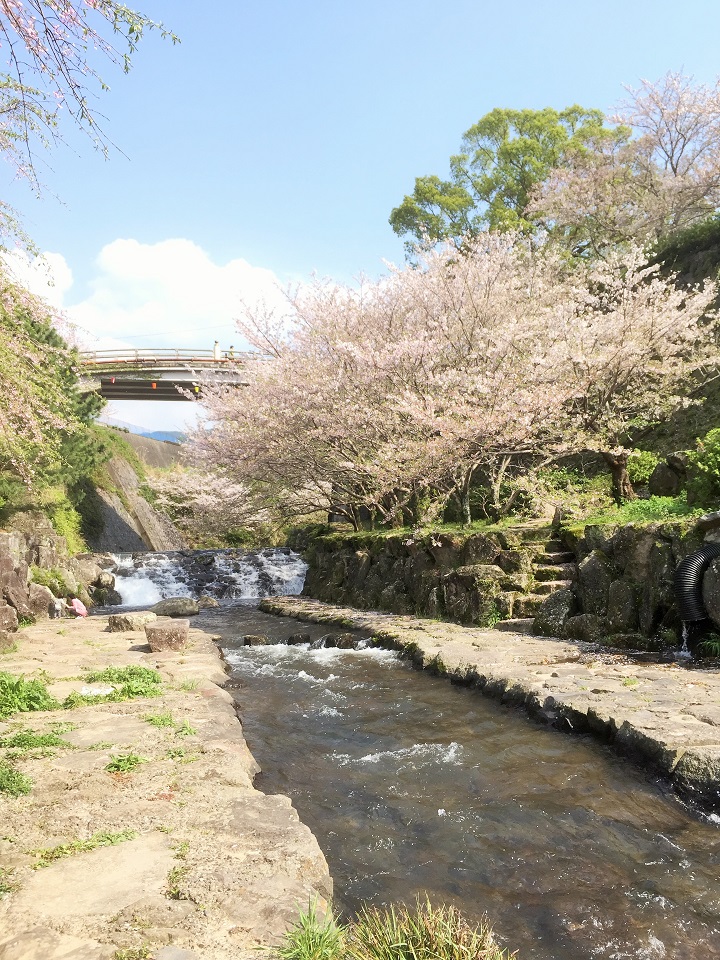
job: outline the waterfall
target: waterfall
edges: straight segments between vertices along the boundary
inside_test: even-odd
[[[174,551],[158,553],[115,554],[115,564],[111,571],[115,576],[115,588],[122,598],[122,607],[148,606],[168,597],[199,597],[203,595],[219,600],[257,600],[267,596],[300,594],[303,586],[307,566],[300,556],[287,548],[277,548],[258,551],[226,550]]]

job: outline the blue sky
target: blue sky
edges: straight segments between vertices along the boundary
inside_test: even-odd
[[[347,282],[362,272],[376,278],[384,271],[383,260],[403,261],[402,243],[387,224],[390,211],[412,188],[416,175],[447,174],[448,156],[457,150],[463,131],[493,107],[561,108],[574,102],[607,110],[622,97],[623,87],[679,69],[706,83],[720,74],[720,4],[715,0],[687,0],[684,6],[663,0],[494,4],[461,0],[446,6],[424,0],[388,0],[242,3],[220,0],[208,5],[149,0],[136,6],[172,29],[183,41],[176,46],[153,35],[144,39],[128,77],[108,66],[102,71],[112,90],[97,96],[105,130],[117,147],[106,161],[69,123],[63,129],[68,144],[38,158],[46,193],[40,201],[6,169],[3,197],[22,212],[29,233],[48,256],[56,280],[50,296],[102,344],[115,340],[140,347],[180,345],[209,348],[216,336],[224,347],[239,339],[233,329],[234,304],[316,273]],[[155,426],[177,426],[189,415],[189,404],[131,406],[117,403],[114,412],[120,419]]]

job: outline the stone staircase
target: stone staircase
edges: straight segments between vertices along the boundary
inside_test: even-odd
[[[512,607],[513,617],[496,623],[496,629],[510,632],[530,634],[538,608],[546,598],[557,590],[571,587],[576,571],[574,554],[566,549],[560,540],[550,539],[526,545],[535,547],[532,565],[532,579],[529,593],[517,596]]]

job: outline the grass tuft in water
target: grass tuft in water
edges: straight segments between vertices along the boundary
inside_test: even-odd
[[[433,907],[429,900],[418,900],[414,912],[405,907],[383,909],[375,908],[364,908],[356,920],[347,930],[346,960],[508,960],[512,956],[498,946],[486,918],[476,925],[471,925],[454,905]]]
[[[306,913],[302,912],[296,924],[286,935],[284,941],[275,951],[280,960],[511,960],[515,956],[500,948],[486,919],[475,925],[470,924],[453,905],[433,907],[429,900],[418,900],[414,911],[404,907],[364,908],[355,920],[346,926],[337,924],[329,911],[321,920],[313,904]]]

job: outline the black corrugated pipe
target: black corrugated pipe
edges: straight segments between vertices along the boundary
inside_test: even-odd
[[[675,570],[674,579],[674,590],[680,618],[686,624],[700,626],[700,621],[705,621],[707,627],[711,626],[703,600],[702,591],[703,577],[706,570],[714,558],[720,556],[720,543],[708,543],[682,560]]]

